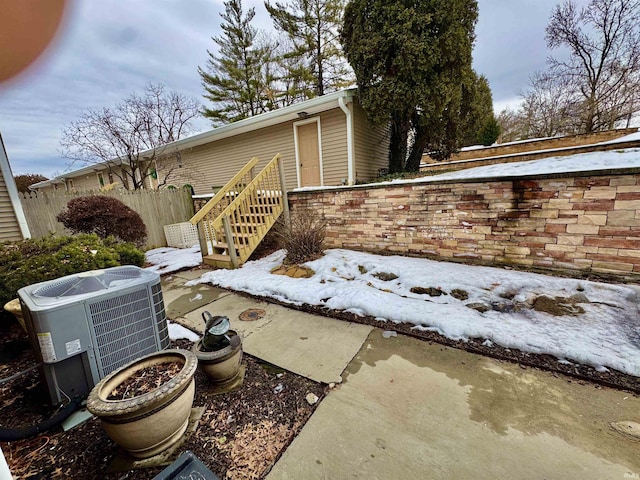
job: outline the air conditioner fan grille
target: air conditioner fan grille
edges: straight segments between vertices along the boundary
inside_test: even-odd
[[[66,297],[107,290],[116,286],[122,285],[122,282],[129,282],[137,279],[141,276],[143,271],[135,267],[122,267],[99,271],[95,271],[78,274],[62,278],[57,281],[51,281],[34,291],[33,295],[41,297],[52,298]]]
[[[155,332],[160,325],[153,325],[158,323],[146,288],[90,304],[89,308],[96,338],[98,363],[101,376],[105,376],[120,367],[147,353],[159,350]]]

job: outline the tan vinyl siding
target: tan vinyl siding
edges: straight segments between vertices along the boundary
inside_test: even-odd
[[[196,194],[213,193],[213,188],[222,186],[238,172],[252,157],[257,156],[261,161],[256,167],[256,173],[260,171],[276,154],[280,152],[285,162],[285,174],[288,190],[297,187],[296,178],[293,135],[291,122],[290,122],[215,141],[205,145],[182,151],[182,168],[174,169],[167,184],[178,186],[189,184],[193,186]],[[159,160],[158,165],[159,179],[163,179],[168,170],[167,163]]]
[[[240,170],[255,155],[261,160],[256,167],[256,174],[279,152],[284,160],[286,183],[286,188],[290,190],[298,187],[297,178],[293,128],[294,120],[284,123],[229,137],[205,145],[182,151],[182,167],[174,169],[167,183],[178,187],[187,184],[193,185],[196,194],[212,193],[214,188],[222,186]],[[347,175],[345,115],[339,108],[320,114],[324,176],[324,185],[339,185]],[[168,163],[158,159],[158,169],[159,179],[163,179],[168,171]]]
[[[73,182],[73,186],[72,190],[78,191],[89,190],[99,190],[100,187],[96,172],[90,173],[74,177],[69,177]],[[106,172],[105,174],[105,180],[106,178]]]
[[[2,172],[0,172],[0,241],[13,241],[22,240],[22,235],[11,200]]]
[[[345,182],[348,176],[346,117],[344,113],[341,109],[337,108],[322,113],[320,116],[322,143],[323,180],[325,186],[331,186],[340,185]]]
[[[374,126],[370,124],[363,109],[355,102],[351,104],[354,114],[354,140],[356,180],[361,181],[369,181],[377,178],[379,169],[388,168],[388,158],[389,130],[387,126]]]

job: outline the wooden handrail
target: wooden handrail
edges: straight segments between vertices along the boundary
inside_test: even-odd
[[[284,184],[284,171],[280,154],[277,154],[254,178],[251,170],[258,161],[255,157],[213,198],[190,220],[198,225],[200,245],[205,261],[215,266],[231,266],[236,268],[246,261],[282,213],[288,214]]]
[[[238,183],[259,161],[257,157],[254,157],[220,190],[189,220],[193,225],[197,225],[219,202],[234,190]]]
[[[265,167],[245,188],[211,223],[211,228],[216,229],[222,227],[222,221],[223,217],[228,216],[239,207],[237,206],[242,203],[246,198],[248,196],[254,193],[258,189],[256,188],[271,171],[280,158],[281,154],[277,154]]]

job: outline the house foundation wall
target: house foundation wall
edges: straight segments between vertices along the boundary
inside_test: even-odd
[[[289,199],[293,213],[307,207],[321,213],[327,221],[326,247],[355,249],[381,253],[422,256],[436,259],[488,265],[507,265],[539,271],[559,271],[572,276],[612,276],[624,280],[640,281],[640,168],[613,172],[590,172],[566,176],[554,175],[501,179],[474,179],[470,181],[410,183],[296,192],[290,192]]]

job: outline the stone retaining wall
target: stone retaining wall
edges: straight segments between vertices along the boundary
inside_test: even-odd
[[[640,168],[612,173],[594,172],[571,176],[548,175],[536,177],[500,179],[474,179],[470,181],[429,182],[293,192],[289,196],[292,212],[307,207],[322,213],[328,222],[326,244],[327,248],[347,248],[386,253],[405,254],[491,265],[513,265],[536,269],[564,270],[576,275],[594,272],[620,275],[640,280],[640,265]]]
[[[534,151],[511,155],[507,155],[465,160],[451,160],[443,162],[430,164],[421,166],[420,170],[425,174],[433,174],[477,167],[480,166],[536,160],[553,156],[567,156],[594,152],[616,150],[640,147],[640,139],[631,141],[609,144],[582,146],[571,147],[558,150]]]
[[[553,138],[535,139],[528,141],[515,142],[468,150],[464,150],[452,156],[450,161],[474,159],[517,154],[534,151],[552,149],[591,145],[612,140],[637,132],[638,128],[624,128],[626,129],[609,130],[601,132],[595,132],[588,134],[581,134],[571,135]],[[426,154],[423,157],[423,163],[437,163]]]

